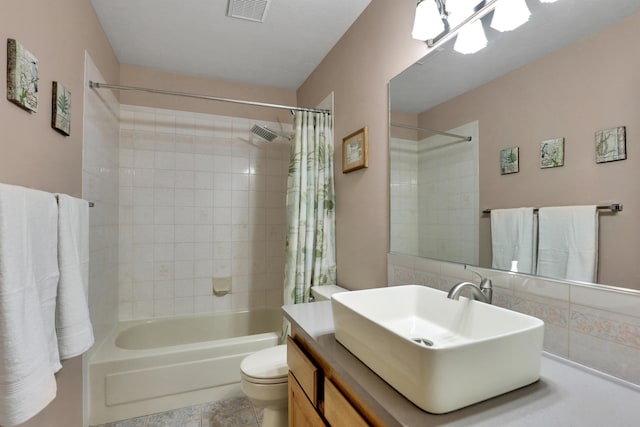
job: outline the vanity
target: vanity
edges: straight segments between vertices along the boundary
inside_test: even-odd
[[[446,414],[436,415],[423,411],[400,394],[366,366],[336,340],[331,301],[284,306],[283,314],[291,323],[291,335],[288,340],[289,386],[289,426],[367,426],[470,426],[565,426],[569,425],[596,426],[608,425],[625,426],[638,425],[635,404],[640,400],[640,387],[547,353],[543,353],[540,380],[530,385],[496,397]]]

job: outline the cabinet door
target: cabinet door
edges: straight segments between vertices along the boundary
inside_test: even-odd
[[[314,364],[305,354],[295,341],[289,335],[287,342],[287,362],[289,369],[293,374],[308,397],[314,406],[318,406],[318,387],[322,385],[318,381],[318,370]]]
[[[367,427],[369,425],[331,381],[325,378],[324,385],[324,416],[329,424],[333,427]]]
[[[291,427],[308,427],[325,426],[325,424],[313,405],[309,400],[290,370],[288,381],[288,425]]]

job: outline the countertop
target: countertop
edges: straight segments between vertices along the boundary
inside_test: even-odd
[[[360,404],[390,426],[597,426],[640,426],[640,418],[636,406],[640,401],[640,387],[547,353],[543,353],[541,368],[541,379],[534,384],[447,414],[436,415],[425,412],[407,400],[335,340],[332,309],[330,300],[312,303],[284,306],[283,313],[292,324],[292,333],[302,338],[313,356],[329,376],[351,395],[357,396]]]

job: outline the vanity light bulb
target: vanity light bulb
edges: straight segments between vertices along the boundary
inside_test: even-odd
[[[461,29],[457,36],[456,41],[454,46],[454,50],[463,54],[473,54],[487,46],[487,39],[482,24],[481,20],[477,20]]]
[[[554,3],[558,0],[540,0],[542,4],[543,3]]]
[[[434,0],[424,0],[416,7],[416,13],[412,35],[414,39],[425,41],[434,38],[440,34],[445,30],[444,23],[440,15],[439,9]]]
[[[491,25],[491,27],[502,32],[514,30],[529,20],[531,13],[527,6],[525,0],[510,0],[501,2],[495,7]]]

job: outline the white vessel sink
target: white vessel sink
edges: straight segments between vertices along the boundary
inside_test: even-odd
[[[436,414],[449,412],[530,384],[539,379],[544,324],[540,319],[462,297],[459,301],[448,299],[444,292],[417,285],[406,285],[340,293],[332,295],[332,304],[336,339],[371,369],[399,392],[423,410]]]

